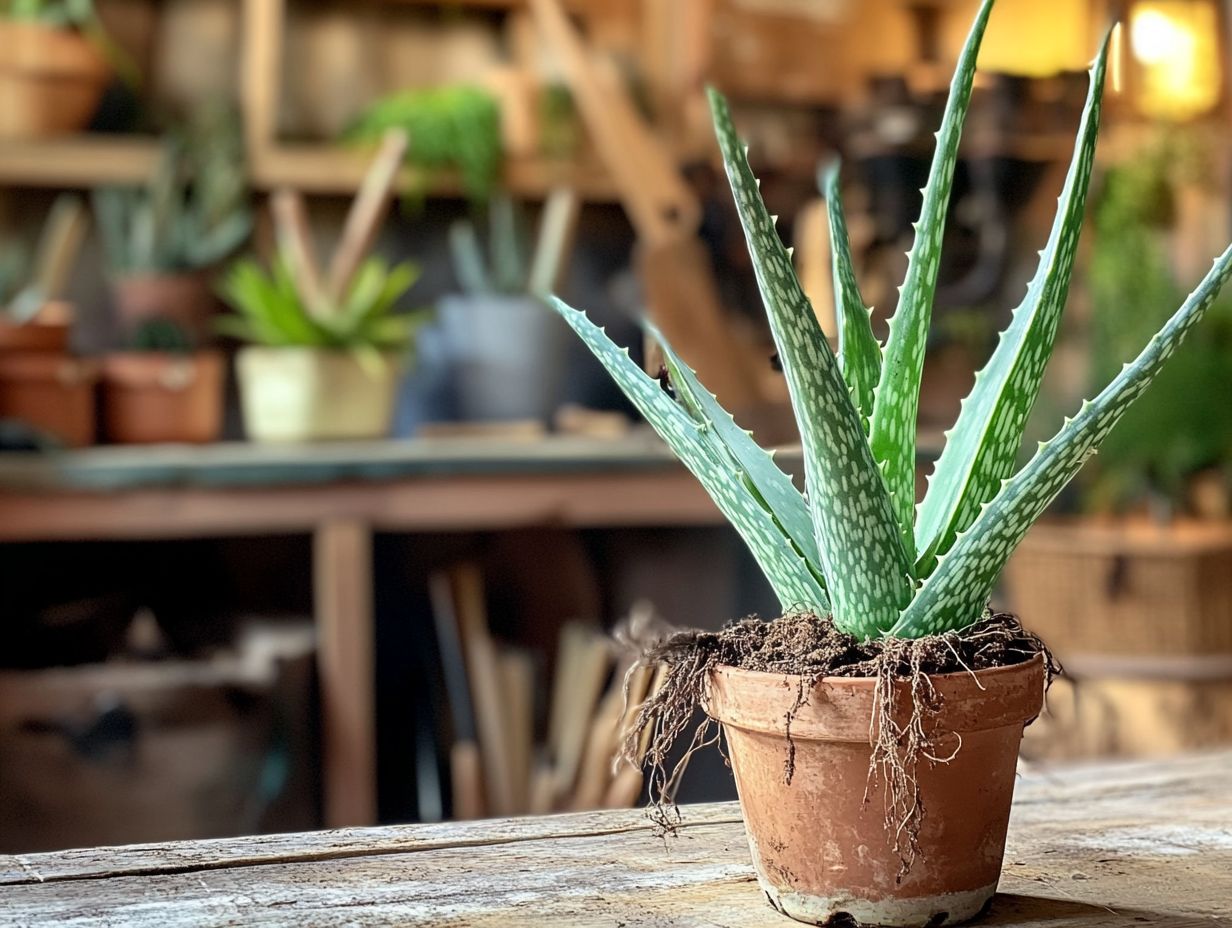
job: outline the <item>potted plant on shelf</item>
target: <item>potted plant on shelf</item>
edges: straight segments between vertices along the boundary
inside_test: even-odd
[[[979,914],[997,888],[1022,729],[1040,711],[1050,664],[1042,644],[1012,618],[987,613],[989,593],[1012,550],[1203,315],[1232,271],[1231,247],[1147,346],[1016,472],[1018,444],[1053,344],[1073,265],[1095,146],[1108,43],[1096,58],[1076,147],[1036,276],[961,410],[917,514],[914,489],[916,417],[925,345],[961,127],[970,97],[978,48],[993,3],[984,0],[962,52],[944,114],[899,302],[884,346],[875,341],[854,275],[835,171],[826,182],[840,336],[838,357],[831,352],[768,213],[722,97],[710,93],[716,131],[802,437],[806,496],[730,417],[660,337],[666,364],[661,382],[646,374],[581,313],[556,300],[553,304],[701,483],[749,546],[782,604],[782,619],[742,622],[716,633],[682,632],[650,647],[645,659],[667,662],[665,685],[640,711],[636,731],[650,726],[651,795],[670,800],[680,771],[665,769],[667,748],[701,706],[710,716],[690,739],[696,749],[715,720],[726,736],[758,881],[776,908],[807,923],[922,926],[961,921]]]
[[[1039,750],[1070,754],[1166,752],[1227,742],[1232,727],[1232,525],[1229,496],[1232,485],[1232,403],[1192,401],[1192,397],[1225,397],[1232,388],[1232,300],[1225,295],[1210,308],[1205,324],[1176,352],[1176,359],[1110,434],[1059,514],[1035,527],[1011,560],[1005,573],[1008,596],[1016,608],[1035,617],[1035,629],[1048,639],[1082,693],[1081,701],[1059,700],[1058,718],[1037,734]],[[1108,172],[1093,212],[1094,245],[1088,279],[1090,379],[1103,382],[1115,373],[1123,356],[1144,344],[1163,319],[1161,310],[1184,294],[1176,270],[1209,223],[1203,203],[1224,204],[1211,183],[1210,154],[1195,131],[1175,128]]]
[[[243,244],[252,230],[252,217],[243,170],[242,142],[234,114],[220,110],[201,114],[189,128],[168,135],[158,167],[143,187],[107,187],[94,190],[93,201],[109,273],[112,294],[123,336],[130,341],[146,321],[156,318],[174,321],[195,345],[204,344],[211,334],[215,302],[210,275],[217,265]]]
[[[0,137],[31,139],[71,133],[85,128],[93,115],[113,71],[108,59],[113,53],[95,13],[92,0],[6,0],[0,4]]]
[[[473,222],[460,220],[449,229],[456,278],[465,292],[443,298],[438,305],[439,332],[456,410],[462,420],[549,420],[558,405],[565,349],[563,338],[567,330],[554,316],[543,312],[543,295],[555,289],[576,217],[577,201],[571,190],[556,190],[545,203],[538,240],[532,257],[520,212],[510,198],[501,195],[490,201],[487,257]]]
[[[180,443],[204,444],[217,439],[221,430],[225,367],[221,351],[197,348],[193,339],[174,320],[152,317],[139,326],[128,350],[106,354],[101,363],[101,393],[103,432],[108,441],[127,444]]]
[[[364,112],[346,134],[348,140],[358,142],[378,141],[392,130],[404,131],[411,141],[405,152],[408,163],[426,172],[412,193],[421,194],[436,172],[451,168],[457,170],[462,191],[474,204],[486,203],[493,193],[499,180],[502,161],[501,114],[496,98],[479,87],[459,85],[403,91],[378,100]]]
[[[73,315],[72,305],[60,299],[86,229],[86,214],[79,198],[63,193],[54,202],[43,227],[33,262],[18,244],[6,244],[0,264],[0,417],[19,419],[71,447],[91,444],[95,433],[95,402],[96,365],[69,354],[69,338]]]
[[[236,359],[242,411],[247,432],[252,440],[275,442],[385,437],[390,427],[398,384],[424,316],[422,312],[398,313],[397,302],[417,280],[418,269],[406,262],[391,266],[377,256],[365,260],[340,303],[310,307],[297,286],[288,258],[282,257],[267,271],[251,258],[236,263],[223,282],[223,296],[236,312],[218,321],[220,330],[245,342]]]

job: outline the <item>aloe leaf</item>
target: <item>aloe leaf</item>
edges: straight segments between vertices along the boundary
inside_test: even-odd
[[[694,371],[680,358],[660,331],[648,321],[645,326],[662,350],[671,380],[680,401],[703,424],[702,435],[711,439],[712,448],[718,456],[730,455],[748,478],[752,489],[762,499],[776,521],[817,576],[821,573],[820,558],[807,505],[802,494],[774,461],[772,455],[755,442],[751,434],[739,426],[713,395],[698,379]]]
[[[1076,415],[1066,421],[1056,436],[1040,445],[1036,454],[1015,476],[1003,482],[1000,492],[982,508],[970,527],[960,533],[951,549],[939,558],[935,571],[923,584],[890,633],[902,637],[916,637],[961,628],[978,618],[1006,561],[1031,526],[1102,441],[1128,407],[1147,389],[1152,380],[1194,325],[1198,323],[1232,273],[1232,245],[1215,262],[1211,271],[1133,362],[1127,363],[1113,381],[1093,400],[1085,401]]]
[[[821,184],[827,205],[832,257],[832,277],[835,309],[838,316],[839,367],[857,409],[865,421],[866,430],[873,411],[874,395],[881,369],[881,347],[873,333],[871,325],[871,310],[866,306],[860,293],[855,275],[844,211],[841,200],[838,163],[834,163],[823,173]]]
[[[926,186],[919,220],[915,224],[915,239],[908,256],[908,267],[895,312],[891,319],[872,419],[870,440],[874,457],[882,467],[904,547],[915,560],[914,521],[916,429],[919,395],[927,338],[956,159],[963,121],[969,104],[979,47],[994,0],[984,0],[966,41],[953,78]]]
[[[745,150],[736,136],[729,108],[721,95],[711,89],[710,100],[718,140],[787,382],[795,415],[801,431],[810,514],[837,626],[864,639],[891,626],[911,596],[910,567],[896,528],[888,494],[866,440],[863,423],[839,371],[837,363],[800,286],[788,254],[761,199]]]
[[[1089,89],[1076,144],[1050,236],[1023,302],[1017,307],[990,360],[980,372],[931,475],[928,492],[918,510],[916,531],[921,557],[917,565],[917,576],[928,576],[937,554],[946,552],[956,535],[973,521],[981,506],[997,492],[1002,480],[1010,474],[1053,347],[1070,282],[1081,229],[1097,139],[1109,43],[1106,37],[1092,68]]]
[[[748,488],[731,457],[718,457],[703,432],[707,426],[696,421],[629,357],[627,350],[619,348],[585,314],[552,297],[548,302],[576,332],[639,411],[699,481],[744,540],[770,582],[785,611],[802,608],[825,612],[828,598],[804,559],[796,552],[773,517]]]

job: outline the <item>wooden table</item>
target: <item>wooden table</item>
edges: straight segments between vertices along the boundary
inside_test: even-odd
[[[485,926],[715,926],[783,928],[793,924],[767,906],[756,886],[736,804],[688,806],[680,836],[663,841],[636,810],[485,822],[340,830],[320,833],[82,850],[0,858],[0,918],[6,925],[107,926],[246,925]],[[1232,752],[1161,762],[1060,768],[1026,774],[1019,784],[999,896],[982,924],[1036,928],[1102,928],[1138,925],[1195,928],[1232,925]]]
[[[305,533],[314,537],[314,596],[322,713],[324,812],[327,826],[361,825],[376,822],[372,585],[373,532],[494,530],[538,526],[592,527],[722,524],[722,516],[701,488],[654,435],[635,433],[618,441],[562,437],[528,441],[463,438],[289,446],[222,444],[200,447],[104,447],[60,454],[8,454],[0,456],[0,543],[57,540],[157,539]]]

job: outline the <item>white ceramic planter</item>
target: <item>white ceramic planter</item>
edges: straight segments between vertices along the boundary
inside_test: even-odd
[[[398,383],[406,366],[401,356],[386,354],[380,367],[362,364],[352,352],[306,348],[275,348],[252,346],[241,349],[236,358],[241,407],[248,437],[257,442],[296,442],[343,439],[365,439],[385,437],[390,428]]]

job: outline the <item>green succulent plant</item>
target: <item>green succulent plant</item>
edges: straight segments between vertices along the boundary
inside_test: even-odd
[[[1092,212],[1094,238],[1088,284],[1090,299],[1090,377],[1099,383],[1114,375],[1124,355],[1140,347],[1166,318],[1165,311],[1185,294],[1173,269],[1167,242],[1175,233],[1177,196],[1185,185],[1210,196],[1211,153],[1201,134],[1174,126],[1106,174]],[[1191,478],[1205,470],[1224,471],[1232,479],[1232,404],[1191,402],[1190,397],[1218,396],[1232,385],[1232,293],[1224,293],[1209,310],[1202,329],[1177,352],[1177,360],[1159,375],[1148,394],[1126,414],[1104,441],[1099,456],[1077,482],[1081,508],[1095,512],[1126,510],[1149,501],[1154,512],[1184,513]]]
[[[486,257],[474,220],[465,219],[456,221],[449,229],[449,243],[456,276],[465,291],[472,296],[487,294],[522,295],[528,293],[530,245],[527,240],[524,218],[511,198],[501,195],[493,198],[489,206],[488,253]]]
[[[427,319],[424,312],[397,313],[396,303],[417,281],[420,270],[408,261],[391,266],[380,257],[370,257],[362,264],[340,305],[314,313],[306,306],[296,286],[294,275],[285,259],[276,260],[269,271],[252,258],[235,262],[222,282],[221,295],[236,312],[217,321],[219,331],[250,343],[274,347],[310,347],[353,350],[362,353],[410,350],[417,331]]]
[[[837,357],[822,332],[764,203],[723,96],[709,92],[715,129],[800,430],[807,492],[803,493],[718,403],[655,330],[675,393],[666,392],[582,313],[555,299],[552,305],[581,337],[643,415],[697,477],[750,548],[786,611],[828,611],[839,628],[863,639],[883,635],[911,638],[963,628],[982,616],[1000,571],[1031,525],[1088,458],[1205,312],[1232,271],[1232,247],[1222,254],[1204,279],[1139,354],[1093,399],[1088,401],[1015,473],[1015,458],[1054,342],[1074,263],[1094,154],[1108,52],[1106,37],[1090,71],[1089,91],[1054,224],[1027,292],[964,403],[918,509],[915,505],[916,418],[923,362],[960,132],[971,95],[977,53],[993,3],[984,0],[966,41],[950,89],[897,308],[884,346],[875,339],[853,270],[835,171],[826,178],[839,328]]]
[[[162,318],[151,318],[141,323],[130,337],[130,347],[133,351],[145,353],[191,354],[194,347],[194,341],[191,335],[179,324],[173,320]]]
[[[201,114],[199,122],[167,137],[158,165],[144,187],[104,187],[93,191],[94,210],[109,267],[115,273],[171,273],[208,268],[233,253],[248,237],[254,224],[243,168],[242,138],[235,113],[220,111]]]

